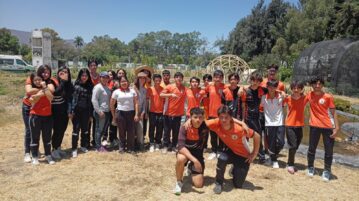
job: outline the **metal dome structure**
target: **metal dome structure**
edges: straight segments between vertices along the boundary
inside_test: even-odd
[[[210,62],[207,66],[207,73],[213,73],[213,71],[217,70],[221,70],[223,71],[225,75],[227,75],[231,73],[238,73],[240,77],[241,82],[243,82],[247,81],[250,70],[249,65],[241,58],[235,55],[231,55],[230,54],[226,55],[222,55],[217,57]],[[227,77],[223,78],[226,79],[226,78]]]
[[[340,40],[321,41],[323,42],[316,43],[305,49],[297,60],[294,65],[293,78],[295,79],[308,81],[312,76],[319,75],[329,82],[331,87],[335,89],[337,93],[352,96],[359,96],[359,42],[351,39],[338,39]]]

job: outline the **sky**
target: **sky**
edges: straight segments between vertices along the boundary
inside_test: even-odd
[[[250,14],[251,10],[258,2],[258,0],[117,0],[61,0],[57,1],[45,0],[0,0],[0,28],[4,27],[24,31],[31,31],[37,28],[49,27],[58,32],[61,38],[66,39],[72,39],[77,36],[81,36],[85,42],[90,42],[93,36],[108,35],[112,37],[128,43],[140,33],[144,33],[154,31],[167,30],[173,33],[184,33],[194,31],[198,31],[211,43],[223,37],[226,38],[229,33],[240,19]],[[298,0],[284,0],[291,3],[297,4]],[[271,0],[265,0],[267,5]]]

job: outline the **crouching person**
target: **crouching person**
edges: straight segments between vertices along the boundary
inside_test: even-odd
[[[180,129],[177,148],[178,150],[176,157],[177,157],[176,166],[176,172],[177,180],[176,185],[174,191],[176,195],[180,195],[182,189],[183,183],[183,175],[185,166],[188,165],[188,170],[191,172],[193,185],[197,188],[203,188],[204,179],[203,175],[205,166],[204,161],[203,153],[205,140],[208,134],[208,129],[204,121],[204,111],[198,107],[190,109],[190,126],[181,125]]]
[[[241,188],[246,178],[250,165],[253,161],[257,155],[259,150],[260,136],[259,134],[250,129],[245,128],[247,125],[236,124],[230,113],[232,112],[228,106],[221,106],[218,110],[218,118],[206,121],[206,124],[210,130],[214,131],[224,143],[228,148],[223,152],[221,152],[217,162],[216,175],[216,179],[214,191],[216,194],[220,194],[222,191],[222,187],[224,179],[224,175],[227,164],[233,164],[233,184],[235,188]],[[252,151],[250,151],[247,138],[253,138],[254,140],[253,146],[254,146]]]

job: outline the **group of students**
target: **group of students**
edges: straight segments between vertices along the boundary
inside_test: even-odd
[[[77,157],[79,136],[81,137],[80,148],[81,152],[87,152],[91,146],[99,152],[106,152],[111,148],[118,148],[120,153],[140,151],[144,151],[144,141],[147,129],[147,119],[149,119],[149,152],[159,151],[162,147],[162,154],[169,151],[177,153],[176,172],[177,179],[175,193],[180,195],[185,164],[192,174],[193,184],[197,187],[203,187],[204,158],[203,153],[207,146],[210,136],[211,152],[207,160],[218,158],[215,193],[221,193],[226,165],[231,163],[234,186],[238,188],[242,187],[251,164],[258,154],[259,163],[269,162],[273,168],[279,168],[277,158],[285,142],[284,138],[286,132],[289,149],[287,169],[290,174],[295,174],[294,157],[303,137],[304,111],[306,103],[310,104],[310,134],[308,154],[308,175],[312,177],[315,173],[314,165],[315,153],[321,133],[325,148],[325,165],[322,177],[328,181],[331,176],[331,166],[333,155],[334,138],[339,129],[332,96],[323,92],[324,80],[319,77],[313,78],[310,82],[313,90],[307,94],[303,93],[304,83],[295,80],[290,84],[291,95],[286,95],[284,84],[275,78],[279,67],[275,65],[268,66],[268,76],[264,81],[260,73],[254,72],[249,76],[250,87],[239,87],[240,76],[233,72],[228,77],[229,85],[224,84],[224,73],[220,70],[214,70],[213,75],[207,74],[203,76],[203,86],[197,77],[190,78],[189,88],[184,85],[182,72],[174,73],[174,83],[170,82],[170,71],[165,70],[161,74],[154,74],[153,69],[145,66],[136,69],[134,84],[129,83],[125,69],[97,73],[97,61],[88,61],[88,67],[80,70],[76,79],[72,84],[70,70],[67,66],[59,68],[55,78],[51,76],[51,68],[46,65],[41,66],[26,80],[25,87],[26,94],[23,103],[23,116],[25,127],[25,157],[23,161],[38,165],[40,135],[42,136],[46,159],[49,164],[55,164],[54,159],[60,159],[66,155],[61,146],[65,131],[69,120],[73,122],[72,143],[72,157]],[[254,139],[252,152],[248,144],[249,137]],[[181,126],[181,120],[184,115],[187,121]],[[285,119],[283,109],[287,105],[287,115]],[[266,151],[270,158],[266,160],[265,155]],[[89,141],[92,129],[92,142]]]

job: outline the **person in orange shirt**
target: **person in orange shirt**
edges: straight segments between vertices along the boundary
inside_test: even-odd
[[[166,86],[170,84],[170,77],[171,79],[170,71],[168,70],[164,70],[162,71],[162,75],[163,81],[161,83],[161,87],[165,88]],[[168,98],[165,98],[164,107],[163,114],[165,115],[166,112],[168,108]]]
[[[309,146],[307,156],[308,164],[308,168],[307,172],[308,176],[314,176],[315,172],[314,164],[316,149],[321,135],[322,135],[325,152],[324,163],[324,170],[322,174],[322,179],[328,182],[331,178],[331,168],[333,157],[333,150],[335,138],[339,130],[339,125],[335,108],[333,96],[323,91],[324,82],[323,78],[316,76],[311,79],[310,83],[313,89],[313,91],[307,95],[308,100],[310,105],[310,119],[309,123],[310,127],[309,140]]]
[[[88,63],[88,68],[90,72],[91,79],[93,86],[97,85],[100,81],[100,78],[99,73],[97,73],[98,62],[95,60],[89,60]],[[88,141],[90,141],[91,131],[91,124],[92,126],[92,139],[91,143],[93,147],[96,147],[95,141],[96,123],[97,122],[93,121],[94,117],[93,114],[91,118],[93,120],[89,122],[88,132],[89,132],[87,136],[88,136]],[[89,146],[88,148],[90,148]]]
[[[160,97],[164,98],[168,98],[168,109],[165,114],[164,119],[164,126],[163,149],[163,153],[167,153],[167,151],[175,150],[177,145],[178,138],[178,134],[181,122],[182,117],[184,114],[184,108],[186,97],[186,92],[187,88],[183,84],[183,75],[181,72],[177,72],[174,76],[175,83],[169,85],[161,92]],[[170,138],[171,130],[172,132],[172,143]]]
[[[30,112],[30,116],[29,120],[31,135],[31,142],[30,147],[32,155],[32,165],[39,165],[38,157],[39,159],[39,149],[40,135],[42,135],[43,144],[45,152],[46,159],[50,165],[55,163],[51,155],[51,131],[53,122],[51,115],[51,102],[53,98],[52,91],[54,91],[54,84],[47,84],[39,74],[31,76],[32,81],[34,86],[40,90],[35,94],[31,96],[29,100],[32,106]]]
[[[112,70],[108,70],[109,78],[110,78],[108,84],[108,88],[111,90],[113,90],[114,84],[114,80],[118,79],[117,78],[117,77],[116,73]]]
[[[222,191],[222,187],[224,180],[224,175],[227,164],[233,163],[233,184],[235,188],[241,188],[246,178],[250,165],[253,161],[258,153],[259,147],[259,142],[260,138],[259,134],[251,129],[244,129],[241,125],[235,124],[231,113],[231,109],[227,106],[223,105],[218,110],[218,118],[206,121],[206,124],[210,130],[214,131],[224,143],[228,147],[218,158],[216,172],[216,178],[214,190],[215,194],[220,194]],[[254,150],[250,151],[248,143],[247,138],[253,138],[253,149]]]
[[[213,79],[214,83],[209,85],[205,88],[205,91],[208,95],[210,108],[209,109],[209,119],[213,119],[218,117],[217,112],[218,108],[219,108],[224,104],[225,98],[224,90],[226,87],[223,81],[224,73],[220,70],[216,70],[213,74]],[[211,145],[212,153],[209,154],[208,159],[211,160],[217,157],[218,152],[219,152],[224,149],[223,148],[223,142],[220,141],[214,131],[210,132],[211,141]]]
[[[205,112],[205,119],[208,119],[209,111],[209,101],[208,94],[207,92],[202,100],[203,107]],[[212,75],[208,74],[205,74],[203,77],[203,85],[205,89],[209,84],[211,81],[212,83]]]
[[[175,195],[180,195],[183,185],[183,175],[186,164],[188,169],[191,172],[193,185],[197,188],[202,188],[204,184],[204,177],[203,175],[205,167],[204,156],[203,158],[204,144],[205,140],[208,134],[208,129],[204,121],[204,111],[198,107],[195,107],[190,110],[190,117],[189,121],[190,126],[186,127],[185,125],[182,125],[179,132],[178,147],[178,151],[176,157],[176,175],[177,179],[176,184],[174,191]]]
[[[147,93],[147,97],[149,100],[149,132],[150,148],[150,152],[159,151],[161,143],[163,132],[163,122],[164,118],[163,113],[164,103],[164,99],[160,97],[161,92],[163,91],[163,87],[161,85],[162,78],[160,74],[154,74],[153,76],[154,86],[148,88]],[[156,130],[156,135],[155,133]]]
[[[199,107],[200,105],[200,103],[205,93],[199,86],[200,82],[200,79],[196,77],[192,77],[191,79],[190,77],[190,88],[186,90],[187,102],[187,109],[186,116],[188,120],[190,117],[190,110],[195,107]]]
[[[295,80],[291,83],[290,88],[292,92],[292,95],[285,98],[284,103],[288,108],[287,112],[287,116],[285,122],[286,129],[287,143],[289,147],[287,167],[287,171],[291,174],[293,174],[297,171],[294,166],[295,156],[297,150],[301,142],[303,136],[304,116],[304,112],[305,106],[308,102],[306,97],[307,96],[303,95],[304,84],[299,81]]]

